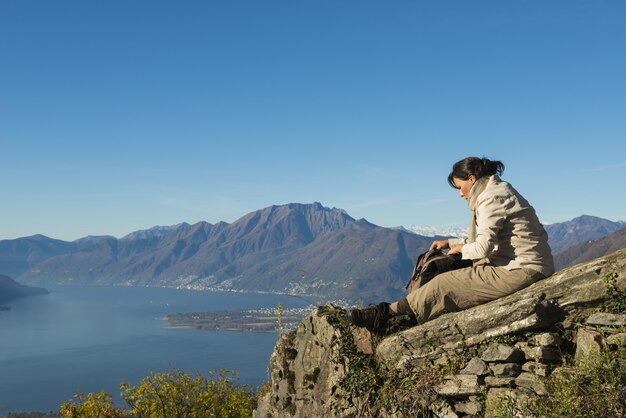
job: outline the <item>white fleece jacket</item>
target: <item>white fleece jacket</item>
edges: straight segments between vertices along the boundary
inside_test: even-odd
[[[474,242],[469,242],[465,239],[449,239],[450,247],[463,243],[462,258],[474,260],[488,258],[491,264],[509,269],[526,268],[540,272],[547,277],[555,272],[551,250],[549,246],[547,233],[539,221],[533,207],[508,183],[501,180],[497,175],[492,175],[489,179],[486,187],[478,197],[475,211],[476,227],[476,237]]]

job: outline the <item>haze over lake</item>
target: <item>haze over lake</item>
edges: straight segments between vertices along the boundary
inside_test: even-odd
[[[286,296],[192,291],[158,288],[126,287],[92,287],[48,286],[51,294],[15,300],[5,305],[12,307],[10,311],[0,313],[0,417],[9,412],[58,410],[61,403],[68,400],[78,391],[85,393],[106,390],[120,406],[125,405],[119,396],[119,384],[124,381],[134,385],[151,372],[162,372],[181,369],[189,373],[199,372],[204,374],[223,368],[239,371],[239,382],[249,384],[255,387],[268,378],[267,371],[268,362],[278,334],[229,331],[203,331],[194,329],[169,327],[163,317],[173,313],[215,310],[276,307],[280,302],[285,307],[304,307],[310,304],[306,301]]]

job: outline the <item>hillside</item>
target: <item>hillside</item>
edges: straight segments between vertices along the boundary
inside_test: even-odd
[[[50,293],[45,289],[27,286],[18,283],[9,277],[4,275],[0,275],[0,304],[5,303],[11,300],[24,297],[36,295],[47,294]]]
[[[626,226],[625,222],[619,221],[616,222],[593,216],[583,215],[566,222],[550,224],[545,226],[547,232],[549,237],[549,243],[554,254],[558,254],[564,250],[575,245],[589,241],[594,241],[616,232]]]
[[[588,241],[582,243],[568,248],[560,253],[556,254],[554,258],[556,271],[576,264],[586,262],[626,247],[626,227],[598,240]]]
[[[400,231],[380,227],[363,220],[355,220],[342,210],[327,208],[318,203],[272,206],[248,214],[231,224],[224,223],[212,224],[202,222],[192,225],[183,224],[178,228],[131,235],[121,239],[110,237],[94,237],[69,243],[61,250],[38,262],[32,262],[24,257],[25,252],[15,254],[16,259],[22,256],[22,263],[13,268],[22,282],[33,284],[76,284],[164,286],[197,289],[285,292],[330,300],[347,299],[359,301],[374,300],[379,297],[394,298],[402,291],[417,254],[429,247],[431,239]]]
[[[0,273],[12,277],[17,278],[24,273],[30,270],[43,261],[56,256],[72,252],[77,248],[76,244],[46,237],[42,235],[33,235],[35,236],[26,237],[10,240],[4,240],[0,241]]]

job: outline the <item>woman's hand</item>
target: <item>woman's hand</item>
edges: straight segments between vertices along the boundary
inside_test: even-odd
[[[447,240],[437,240],[432,243],[430,247],[430,250],[436,249],[440,250],[442,249],[449,248],[449,241]]]
[[[456,246],[449,250],[447,254],[450,255],[456,254],[460,254],[462,253],[462,249],[464,245],[465,244],[460,244]]]

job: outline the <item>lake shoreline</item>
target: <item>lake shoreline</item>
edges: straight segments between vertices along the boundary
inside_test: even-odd
[[[295,329],[305,316],[313,310],[315,306],[311,305],[304,308],[284,308],[280,314],[281,319],[279,324],[279,308],[228,310],[209,311],[171,314],[165,317],[171,328],[187,328],[211,331],[241,331],[270,333]]]

